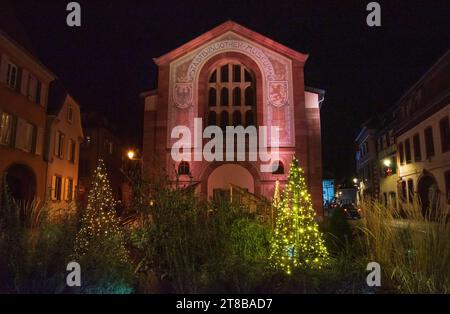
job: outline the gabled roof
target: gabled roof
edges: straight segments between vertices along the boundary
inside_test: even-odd
[[[65,101],[68,94],[67,91],[63,85],[60,80],[55,80],[50,83],[48,99],[47,112],[48,115],[58,115],[58,114],[63,106]]]
[[[249,29],[233,21],[230,20],[225,22],[179,47],[155,59],[154,60],[157,65],[164,65],[197,48],[219,36],[229,31],[232,31],[267,48],[275,51],[285,56],[299,61],[304,63],[308,59],[308,54],[304,54],[296,51],[273,40],[267,37]]]

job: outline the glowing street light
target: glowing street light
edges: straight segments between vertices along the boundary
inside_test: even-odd
[[[356,184],[358,183],[358,179],[357,178],[353,178],[353,183]]]
[[[385,159],[384,158],[383,163],[386,167],[390,167],[391,165],[391,160],[389,159]]]
[[[133,150],[129,150],[127,153],[128,158],[131,160],[134,158],[135,154],[135,152]]]

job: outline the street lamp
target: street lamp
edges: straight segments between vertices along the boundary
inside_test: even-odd
[[[131,160],[133,160],[134,156],[135,156],[135,152],[133,150],[129,150],[127,153],[128,158]]]
[[[383,164],[387,167],[390,167],[391,165],[391,160],[386,158],[386,159],[383,160]]]
[[[143,159],[138,157],[136,151],[132,149],[129,149],[126,154],[129,160],[132,161],[137,161],[139,164],[140,166],[141,176],[144,172]]]
[[[353,183],[356,184],[358,183],[358,179],[357,178],[353,178]]]

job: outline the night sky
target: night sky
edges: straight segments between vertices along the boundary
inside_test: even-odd
[[[119,135],[140,146],[142,125],[142,108],[137,97],[139,93],[156,87],[156,67],[151,59],[170,51],[225,21],[230,19],[291,48],[310,55],[305,68],[306,85],[324,89],[326,93],[322,111],[324,176],[338,178],[351,177],[354,172],[354,140],[362,123],[373,115],[392,105],[450,46],[450,1],[381,1],[382,27],[371,28],[366,25],[366,5],[371,1],[243,1],[198,1],[110,1],[80,0],[82,11],[82,28],[66,27],[66,6],[69,1],[23,1],[17,0],[13,4],[17,17],[23,25],[43,63],[55,72],[70,92],[81,104],[83,110],[95,109],[103,112],[119,126]]]

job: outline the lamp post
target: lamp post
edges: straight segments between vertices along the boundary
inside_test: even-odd
[[[127,156],[129,160],[134,161],[138,161],[140,165],[140,173],[142,176],[144,172],[143,165],[143,160],[142,156],[141,158],[136,157],[136,151],[132,149],[129,149],[127,152]]]

